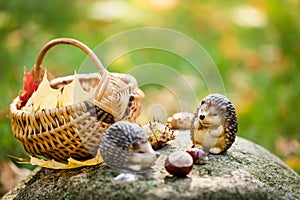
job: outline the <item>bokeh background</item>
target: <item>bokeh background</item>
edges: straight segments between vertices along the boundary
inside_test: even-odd
[[[34,65],[37,54],[43,45],[50,40],[57,37],[71,37],[82,41],[92,48],[111,36],[130,29],[142,27],[160,27],[172,29],[181,32],[194,39],[205,48],[216,64],[222,76],[228,96],[236,106],[239,120],[239,136],[249,139],[266,148],[280,157],[299,174],[300,170],[300,127],[299,123],[300,103],[300,36],[300,0],[257,0],[251,1],[241,0],[237,1],[197,0],[128,0],[110,1],[80,0],[76,1],[66,0],[39,1],[35,0],[20,1],[16,0],[0,0],[0,133],[0,167],[1,174],[22,174],[13,165],[9,164],[11,159],[8,155],[23,157],[27,155],[23,150],[21,144],[14,139],[11,131],[9,113],[9,105],[22,88],[23,68],[25,64],[30,69]],[[153,50],[148,50],[133,52],[121,58],[109,66],[109,70],[124,73],[132,67],[145,63],[154,62],[173,67],[182,74],[189,73],[184,60],[167,52]],[[72,47],[63,46],[48,53],[44,64],[53,74],[60,76],[73,74],[74,70],[78,69],[85,56],[82,52]],[[149,103],[166,101],[167,91],[162,87],[152,88],[144,87]],[[195,91],[200,101],[208,91],[202,91],[204,87],[195,85]],[[0,189],[3,194],[7,188],[7,177],[5,181],[0,183]],[[168,108],[169,115],[177,109]]]

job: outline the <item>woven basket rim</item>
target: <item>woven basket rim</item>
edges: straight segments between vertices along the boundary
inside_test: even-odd
[[[18,113],[28,115],[35,115],[40,113],[44,113],[46,111],[52,112],[56,112],[60,109],[64,109],[68,107],[76,108],[78,106],[84,102],[80,102],[75,104],[58,107],[53,108],[49,109],[45,109],[34,111],[28,111],[20,109],[17,108],[17,104],[20,99],[19,95],[18,97],[15,97],[10,105],[10,108],[11,114]],[[139,89],[136,81],[131,75],[119,73],[110,73],[110,74],[118,77],[123,80],[122,81],[128,85],[131,85],[132,90],[133,89]],[[50,85],[55,84],[59,84],[61,81],[61,84],[66,85],[68,84],[68,82],[73,80],[74,79],[74,75],[67,75],[69,76],[58,77],[50,81]],[[96,72],[96,73],[77,74],[79,79],[83,79],[87,80],[93,78],[101,78],[100,74]],[[92,103],[96,100],[93,97],[92,99],[86,100]]]
[[[101,78],[101,75],[99,73],[95,72],[96,73],[84,73],[80,74],[76,73],[77,74],[70,75],[59,77],[57,77],[49,81],[51,87],[52,86],[56,84],[62,84],[66,85],[63,83],[59,83],[62,82],[68,82],[73,80],[75,75],[78,76],[78,79],[85,79],[85,80],[93,78]]]

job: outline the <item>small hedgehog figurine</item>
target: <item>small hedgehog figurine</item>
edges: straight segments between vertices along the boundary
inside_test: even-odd
[[[238,121],[236,115],[235,109],[232,103],[224,96],[220,94],[211,94],[204,98],[200,105],[198,106],[195,114],[193,120],[191,127],[191,136],[194,146],[197,147],[203,148],[204,150],[213,154],[219,154],[225,151],[230,148],[232,144],[235,140],[235,136],[238,129]]]
[[[159,155],[158,153],[153,150],[149,141],[148,140],[148,136],[141,127],[136,124],[126,121],[118,121],[110,126],[105,132],[101,138],[99,147],[101,156],[106,164],[107,164],[111,167],[118,169],[122,171],[138,171],[144,168],[150,167],[155,161]]]

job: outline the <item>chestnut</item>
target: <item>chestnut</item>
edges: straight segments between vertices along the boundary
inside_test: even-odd
[[[208,159],[208,155],[203,149],[199,148],[192,148],[185,151],[188,153],[192,156],[194,163],[195,164],[206,164],[206,163]]]
[[[182,151],[176,151],[178,152],[171,153],[167,158],[165,161],[165,169],[171,174],[178,177],[183,177],[190,173],[193,167],[193,159],[191,155],[186,152]]]

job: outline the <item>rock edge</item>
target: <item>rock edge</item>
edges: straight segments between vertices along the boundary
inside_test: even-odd
[[[169,145],[159,150],[161,154],[152,169],[144,173],[136,174],[137,180],[132,182],[116,182],[112,179],[120,173],[104,164],[69,170],[59,170],[43,169],[37,168],[28,179],[21,183],[15,188],[7,193],[2,199],[84,199],[192,199],[298,199],[300,196],[300,176],[286,165],[277,157],[262,147],[251,142],[251,141],[238,137],[232,146],[226,153],[219,155],[210,155],[207,164],[203,165],[194,165],[192,172],[186,178],[180,178],[174,177],[167,173],[164,167],[164,162],[167,156],[171,153],[180,150],[186,150],[191,144],[189,138],[190,131],[176,131],[176,140],[171,142]]]

